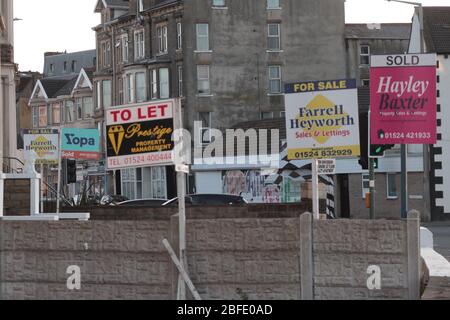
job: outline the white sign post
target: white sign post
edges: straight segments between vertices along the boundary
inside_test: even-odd
[[[319,174],[331,174],[328,172],[334,171],[335,166],[330,165],[329,160],[319,162],[320,159],[334,159],[360,156],[359,125],[359,115],[356,80],[326,80],[322,81],[303,82],[286,85],[285,90],[286,124],[287,132],[288,160],[312,160],[313,215],[317,220],[320,216],[319,207]]]

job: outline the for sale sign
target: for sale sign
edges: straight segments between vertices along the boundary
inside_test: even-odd
[[[27,153],[34,152],[36,159],[36,164],[45,164],[54,165],[58,164],[59,152],[59,134],[58,130],[50,129],[36,129],[34,130],[23,130],[24,138],[24,151]]]
[[[360,155],[358,99],[357,98],[356,80],[324,80],[326,81],[304,82],[286,85],[285,91],[286,121],[288,149],[288,160],[307,159],[331,159],[347,157],[356,157]]]
[[[437,140],[437,90],[436,86],[437,72],[436,63],[437,59],[436,54],[410,54],[406,55],[388,55],[372,56],[371,69],[371,140],[373,144],[435,144]]]
[[[112,109],[106,110],[106,121],[107,155],[108,159],[107,164],[109,170],[133,167],[171,165],[173,164],[173,155],[174,143],[171,136],[174,132],[174,120],[175,100],[166,100],[135,105],[124,106]]]

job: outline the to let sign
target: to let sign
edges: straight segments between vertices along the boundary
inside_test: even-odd
[[[106,130],[107,148],[107,165],[109,170],[145,166],[161,166],[173,164],[173,155],[174,143],[172,140],[172,135],[174,131],[175,100],[165,100],[133,105],[128,105],[112,109],[106,110],[106,118],[107,126]]]
[[[437,72],[436,63],[437,59],[436,54],[410,54],[406,55],[382,55],[372,56],[371,67],[371,140],[373,144],[383,145],[390,144],[435,144],[437,140],[437,90],[436,86]]]

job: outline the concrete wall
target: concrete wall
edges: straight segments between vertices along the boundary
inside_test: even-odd
[[[300,218],[295,206],[260,206],[259,211],[227,207],[215,208],[201,208],[189,211],[187,226],[188,268],[193,282],[204,299],[360,299],[411,298],[410,285],[419,278],[411,276],[415,269],[411,267],[412,257],[418,256],[418,220],[414,220],[411,229],[409,221],[323,221],[311,223],[311,215],[307,214]],[[0,299],[174,299],[176,295],[177,273],[161,242],[165,237],[173,244],[177,244],[178,218],[170,215],[173,210],[158,210],[144,217],[138,208],[110,216],[112,220],[97,220],[86,222],[38,222],[26,223],[0,222]],[[366,270],[372,263],[382,266],[383,289],[375,292],[369,291],[365,285],[368,276]],[[69,291],[66,286],[68,266],[81,267],[81,291]],[[416,250],[409,243],[417,244]]]
[[[398,199],[388,199],[387,194],[387,174],[381,173],[376,175],[376,195],[375,202],[376,218],[399,219],[401,209],[400,188],[401,184],[400,179],[401,178],[399,173],[396,174],[396,180]],[[351,218],[358,219],[368,219],[370,216],[370,210],[366,208],[365,201],[362,196],[363,195],[362,186],[362,174],[349,174],[349,195]],[[424,212],[425,206],[424,199],[419,197],[424,197],[423,190],[423,174],[419,173],[408,173],[408,191],[410,196],[409,203],[409,209],[417,210],[420,212]],[[430,217],[422,214],[421,220],[425,221],[429,221]]]

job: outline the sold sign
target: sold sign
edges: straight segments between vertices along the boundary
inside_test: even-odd
[[[437,140],[437,83],[436,54],[409,54],[405,55],[388,55],[372,56],[371,67],[371,140],[373,144],[383,145],[394,144],[435,144]]]

